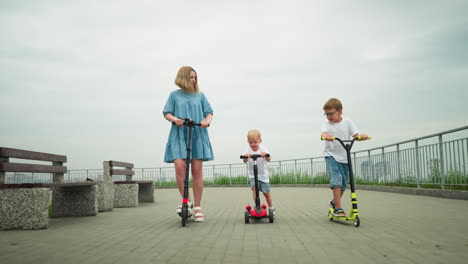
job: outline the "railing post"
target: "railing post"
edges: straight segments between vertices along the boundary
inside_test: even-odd
[[[467,184],[467,176],[466,167],[465,163],[466,165],[465,158],[465,152],[466,151],[462,150],[463,156],[464,172],[465,178],[464,176],[465,181],[464,179],[464,184]],[[464,140],[466,141],[467,151],[468,153],[468,140]]]
[[[295,183],[296,185],[298,181],[297,170],[297,160],[295,160],[294,163],[294,171],[295,179]]]
[[[161,175],[162,177],[162,168],[160,168],[159,171],[159,177],[158,182],[159,180],[159,186],[162,187],[162,182],[161,177],[162,179]]]
[[[399,179],[401,175],[400,162],[400,145],[398,144],[396,145],[397,149],[397,178]]]
[[[232,185],[232,171],[231,173],[232,166],[233,165],[229,164],[229,184]]]
[[[415,140],[415,148],[416,162],[416,166],[417,184],[417,188],[420,188],[420,169],[419,162],[420,164],[419,153],[419,145],[418,140]]]
[[[311,158],[311,175],[310,173],[311,177],[311,184],[313,184],[313,176],[314,178],[313,174],[313,170],[314,172],[313,167],[313,158]]]
[[[368,150],[368,162],[371,167],[372,168],[368,168],[368,170],[370,169],[371,176],[373,184],[374,182],[375,184],[375,174],[374,165],[371,161],[371,157],[370,150]]]
[[[443,134],[439,135],[439,153],[440,165],[441,173],[440,171],[441,177],[441,189],[444,190],[445,188],[445,172],[444,157],[443,148],[442,135]]]
[[[281,177],[282,179],[282,170],[281,161],[279,161],[279,181],[280,185],[282,182]]]
[[[213,183],[214,185],[216,181],[215,180],[215,176],[216,178],[215,173],[215,165],[212,165],[212,175]]]
[[[386,163],[385,154],[385,150],[383,147],[381,152],[382,154],[382,159],[383,167],[382,165],[383,171],[383,182],[386,183],[387,181],[387,174]]]

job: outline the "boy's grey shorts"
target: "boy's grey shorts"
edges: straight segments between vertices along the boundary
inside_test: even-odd
[[[263,193],[270,193],[270,187],[269,183],[261,182],[263,181],[258,181],[259,187],[259,191]],[[255,187],[255,180],[254,178],[250,178],[250,183],[251,187]]]

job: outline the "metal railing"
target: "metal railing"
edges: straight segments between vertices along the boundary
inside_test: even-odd
[[[391,184],[403,186],[412,185],[419,187],[426,185],[443,189],[447,186],[467,186],[468,150],[468,126],[459,128],[372,149],[352,152],[352,160],[356,184]],[[273,161],[268,164],[271,184],[311,184],[328,183],[328,177],[323,157],[313,157],[313,158]],[[246,164],[242,163],[234,164],[204,165],[203,169],[204,181],[206,185],[235,185],[248,183],[247,170]],[[154,180],[157,186],[175,186],[175,172],[173,167],[160,167],[156,168],[135,168],[134,180]],[[103,169],[89,169],[87,170],[69,170],[65,176],[65,182],[83,181],[87,179],[102,180]],[[33,175],[25,173],[12,173],[7,175],[6,180],[11,183],[32,182],[51,182],[50,174]],[[115,180],[122,180],[115,177]]]

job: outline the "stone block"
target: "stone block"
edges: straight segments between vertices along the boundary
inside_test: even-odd
[[[111,181],[102,181],[97,183],[98,187],[98,206],[99,212],[112,211],[114,207],[114,183]]]
[[[51,197],[51,190],[48,188],[12,188],[10,189],[0,189],[0,230],[23,229],[44,229],[48,227],[49,220],[48,209]]]
[[[138,198],[140,203],[147,202],[153,202],[155,201],[154,196],[154,191],[155,189],[154,182],[150,182],[152,183],[138,183],[139,187]]]
[[[78,216],[93,216],[97,215],[98,211],[98,185],[93,185],[91,186],[75,186],[53,187],[52,200],[52,217]]]
[[[114,207],[137,207],[139,203],[138,200],[138,192],[139,188],[138,184],[134,183],[130,183],[132,184],[114,184]]]

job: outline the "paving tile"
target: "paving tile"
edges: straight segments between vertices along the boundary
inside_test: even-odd
[[[467,211],[459,208],[468,208],[468,201],[361,190],[358,191],[361,227],[357,228],[350,222],[329,221],[327,214],[327,202],[332,194],[328,188],[295,187],[273,187],[272,194],[277,212],[275,223],[262,222],[245,224],[243,213],[245,204],[251,200],[251,193],[248,187],[244,188],[234,187],[205,188],[202,206],[207,220],[201,224],[190,220],[185,227],[181,227],[180,217],[175,214],[175,209],[180,200],[176,189],[156,189],[156,203],[144,203],[135,208],[119,208],[90,217],[71,217],[50,219],[49,229],[43,230],[15,230],[0,232],[0,253],[2,263],[219,263],[325,263],[339,262],[360,263],[464,263],[468,257],[468,229],[466,225]],[[349,192],[342,197],[345,209],[349,210]]]

